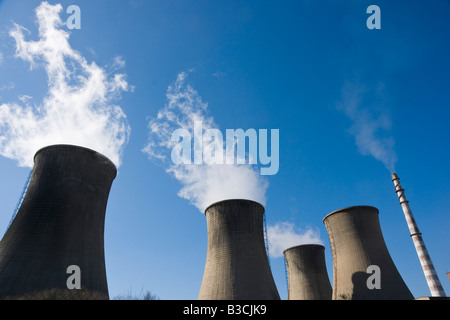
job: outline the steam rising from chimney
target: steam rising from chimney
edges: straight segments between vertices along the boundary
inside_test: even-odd
[[[166,168],[167,172],[173,175],[183,186],[177,195],[187,200],[202,212],[211,204],[220,201],[230,199],[243,199],[252,200],[265,205],[266,201],[265,194],[269,184],[252,165],[224,164],[180,164],[176,165],[171,162],[170,154],[176,142],[171,140],[172,133],[178,129],[186,129],[192,136],[197,135],[196,139],[203,139],[203,134],[207,129],[218,129],[213,118],[208,116],[208,105],[204,103],[198,93],[189,85],[185,83],[188,73],[182,72],[178,76],[176,81],[167,89],[167,105],[159,111],[157,117],[150,120],[148,127],[150,131],[149,141],[143,151],[151,159],[161,161]],[[202,122],[202,130],[201,134],[193,132],[195,122]]]
[[[31,69],[43,65],[48,79],[48,91],[42,102],[36,105],[28,105],[24,99],[19,103],[0,104],[0,154],[5,157],[16,160],[20,166],[32,167],[34,154],[43,147],[56,144],[72,144],[92,149],[106,156],[118,167],[121,162],[121,156],[124,146],[128,141],[130,130],[125,114],[120,107],[111,102],[119,97],[120,92],[132,89],[127,83],[125,75],[118,73],[111,75],[94,62],[90,63],[78,52],[72,48],[69,42],[70,34],[61,28],[65,25],[59,15],[62,9],[61,4],[53,5],[43,2],[36,10],[37,21],[39,29],[39,41],[25,41],[25,28],[15,24],[9,34],[16,42],[16,57],[30,64]]]
[[[371,95],[367,94],[368,89],[360,84],[354,83],[346,83],[343,88],[341,102],[337,104],[337,109],[343,111],[351,121],[352,125],[349,131],[354,137],[359,152],[363,155],[369,155],[382,162],[386,168],[391,173],[395,171],[395,165],[397,161],[397,156],[394,149],[395,141],[389,134],[392,125],[389,116],[382,107],[384,94],[383,85],[380,85],[378,89]]]
[[[171,161],[171,151],[176,143],[170,139],[173,131],[181,128],[190,132],[191,136],[194,136],[193,124],[197,121],[202,122],[203,132],[209,129],[217,129],[218,127],[213,118],[207,115],[208,111],[208,105],[201,98],[196,90],[186,83],[188,72],[182,72],[177,76],[177,80],[167,89],[167,105],[159,111],[157,117],[150,120],[148,125],[150,133],[149,140],[143,151],[151,159],[163,164],[168,172],[180,182],[182,187],[178,194],[182,198],[186,199],[203,213],[208,206],[219,201],[233,199],[241,199],[252,200],[265,206],[266,200],[266,192],[269,185],[267,179],[261,176],[256,167],[247,164],[243,165],[231,164],[182,164],[174,165]],[[291,246],[303,244],[322,243],[318,231],[311,229],[303,230],[297,230],[292,223],[280,222],[267,228],[269,255],[275,258],[283,258],[283,250]]]

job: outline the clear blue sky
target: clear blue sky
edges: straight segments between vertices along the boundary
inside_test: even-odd
[[[449,153],[450,123],[450,1],[422,1],[207,1],[81,0],[77,1],[48,1],[52,4],[61,3],[64,9],[60,15],[64,21],[70,16],[64,12],[71,3],[81,7],[81,30],[70,30],[70,45],[90,63],[95,61],[98,66],[125,74],[128,84],[135,89],[124,91],[116,102],[127,116],[131,132],[128,143],[124,146],[121,166],[110,195],[106,216],[105,247],[108,281],[111,297],[150,290],[162,299],[196,299],[201,285],[206,255],[206,223],[204,215],[188,201],[178,196],[182,184],[142,152],[149,138],[148,123],[167,102],[166,91],[181,72],[192,70],[186,80],[208,106],[208,113],[221,129],[280,129],[280,169],[277,175],[267,177],[266,208],[268,226],[287,221],[300,233],[310,228],[318,232],[326,248],[326,262],[332,279],[332,262],[328,236],[322,220],[329,212],[352,205],[372,205],[379,209],[382,230],[392,258],[415,297],[428,296],[429,291],[388,171],[381,160],[367,153],[378,149],[374,141],[396,142],[387,147],[389,156],[394,153],[397,159],[395,166],[428,249],[446,293],[450,295],[450,282],[445,273],[450,270],[449,240],[450,186]],[[35,11],[41,2],[2,0],[0,4],[0,104],[40,105],[48,90],[45,69],[38,66],[30,70],[30,63],[15,56],[15,41],[8,35],[15,23],[28,29],[24,33],[27,41],[39,39]],[[15,161],[2,156],[0,160],[0,229],[6,229],[29,172]],[[283,258],[271,257],[271,267],[281,298],[288,298]],[[376,3],[381,9],[381,30],[370,30],[366,27],[367,7]]]

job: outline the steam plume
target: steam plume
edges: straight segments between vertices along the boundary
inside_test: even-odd
[[[16,57],[28,62],[32,69],[37,66],[44,66],[47,75],[48,91],[41,104],[33,106],[23,103],[10,103],[0,105],[0,154],[5,157],[16,160],[20,166],[32,167],[34,153],[42,147],[54,144],[71,144],[91,148],[105,155],[118,166],[120,166],[122,150],[128,140],[130,129],[125,115],[119,106],[112,104],[112,100],[118,98],[119,92],[130,90],[124,74],[111,75],[93,62],[89,64],[83,56],[72,48],[69,42],[70,34],[62,29],[64,24],[59,15],[62,9],[61,4],[51,5],[43,1],[36,10],[37,21],[39,29],[39,41],[26,41],[24,34],[25,28],[16,24],[9,33],[16,43]]]
[[[206,130],[218,128],[212,117],[207,116],[209,106],[203,102],[197,91],[185,83],[188,73],[182,72],[178,76],[176,81],[167,90],[167,105],[160,110],[156,118],[150,120],[149,125],[150,135],[148,143],[143,150],[150,158],[159,160],[164,164],[166,171],[174,176],[183,186],[177,195],[187,200],[202,212],[210,205],[215,202],[228,199],[244,199],[253,200],[265,205],[265,194],[269,184],[251,165],[223,164],[183,164],[175,165],[170,162],[170,154],[176,142],[171,141],[171,136],[174,131],[181,128],[187,130],[194,138],[194,122],[202,122],[203,128],[202,135]],[[201,135],[196,139],[204,139]]]
[[[363,155],[371,155],[377,160],[382,162],[389,172],[395,172],[395,165],[397,160],[397,156],[394,150],[394,139],[389,134],[392,125],[389,117],[381,107],[382,103],[382,86],[377,90],[378,95],[368,95],[365,87],[356,83],[347,83],[342,90],[342,100],[338,105],[338,109],[343,111],[352,122],[350,133],[354,136],[359,152]]]

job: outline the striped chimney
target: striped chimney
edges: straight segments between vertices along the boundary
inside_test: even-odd
[[[420,232],[415,221],[409,205],[409,201],[406,199],[405,194],[397,174],[393,172],[392,177],[395,187],[395,191],[397,194],[407,222],[411,237],[415,246],[424,274],[432,296],[435,297],[446,297],[445,293],[436,272],[423,240]]]

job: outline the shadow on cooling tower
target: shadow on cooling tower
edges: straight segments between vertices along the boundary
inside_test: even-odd
[[[264,207],[257,202],[246,200],[227,200],[213,204],[205,210],[207,222],[208,236],[207,254],[204,274],[198,300],[276,300],[280,299],[270,268],[264,241]]]
[[[110,189],[117,173],[116,167],[109,159],[94,151],[81,147],[65,145],[57,145],[44,148],[36,153],[34,168],[28,189],[17,215],[0,243],[0,299],[109,299],[104,254],[104,231],[105,213]],[[78,266],[80,270],[81,290],[68,290],[67,281],[70,276],[67,272],[68,266]]]
[[[379,220],[379,212],[377,208],[369,206],[354,206],[335,211],[327,215],[323,221],[327,230],[331,246],[333,262],[333,300],[409,300],[414,298],[398,271],[387,249],[382,233]],[[380,288],[374,288],[368,284],[372,280],[368,278],[376,273],[368,272],[368,268],[372,266],[379,268]]]
[[[325,256],[324,252],[326,248],[322,245],[316,244],[307,244],[293,247],[285,250],[284,254],[288,276],[288,300],[332,300],[332,289],[326,267]]]

